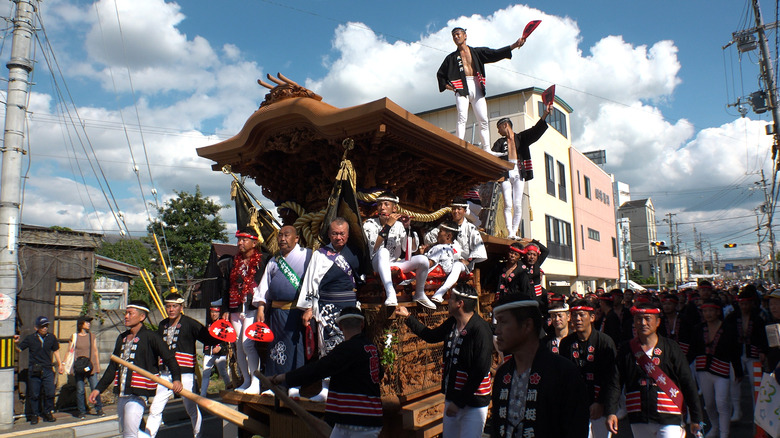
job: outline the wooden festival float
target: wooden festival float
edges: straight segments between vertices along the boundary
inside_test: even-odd
[[[330,194],[345,157],[351,161],[363,219],[372,216],[374,198],[387,188],[400,196],[402,212],[412,217],[412,228],[420,236],[446,218],[450,202],[474,186],[499,179],[509,168],[507,162],[495,157],[418,117],[386,98],[347,108],[337,108],[322,101],[321,97],[279,74],[277,78],[267,75],[274,85],[258,79],[259,84],[270,89],[259,109],[253,113],[239,133],[230,139],[197,150],[198,155],[214,161],[213,170],[231,172],[253,179],[262,189],[262,194],[275,203],[285,225],[292,224],[299,230],[302,245],[317,248],[320,244],[318,238]],[[401,321],[393,319],[383,304],[384,290],[376,278],[369,278],[365,284],[359,285],[357,294],[367,318],[367,330],[381,350],[385,373],[382,388],[385,421],[382,437],[428,437],[440,434],[445,398],[440,392],[442,345],[426,343],[412,334]],[[225,402],[239,405],[240,410],[268,428],[265,436],[282,437],[312,436],[302,419],[275,398],[226,391],[221,394]],[[512,241],[482,234],[490,259],[478,265],[469,279],[480,293],[480,312],[488,318],[493,295],[492,285],[482,284],[481,276],[493,269]],[[397,286],[399,304],[405,306],[428,326],[435,326],[447,318],[446,309],[428,310],[412,303],[413,285]],[[302,398],[299,404],[313,415],[321,417],[326,405]],[[438,287],[434,278],[426,288],[432,290]]]

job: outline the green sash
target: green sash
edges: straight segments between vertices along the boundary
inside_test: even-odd
[[[276,255],[276,261],[278,266],[280,270],[294,288],[298,290],[300,286],[300,279],[295,272],[286,261],[282,255]]]

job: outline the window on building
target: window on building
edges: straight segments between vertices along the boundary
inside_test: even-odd
[[[547,116],[546,122],[557,131],[566,138],[568,138],[566,123],[566,115],[561,111],[555,108],[553,108],[552,112]],[[544,104],[539,100],[538,107],[539,115],[543,114],[544,110]]]
[[[612,243],[612,256],[616,258],[617,256],[617,243],[616,238],[612,237],[611,239]]]
[[[600,232],[596,230],[589,228],[588,229],[588,238],[592,240],[599,241],[600,241]]]
[[[583,176],[584,183],[585,189],[585,195],[587,199],[591,199],[591,187],[590,178],[586,176]]]
[[[581,234],[581,241],[582,249],[585,250],[585,239],[584,228],[581,224],[580,236]]]
[[[553,217],[546,215],[546,230],[547,244],[549,252],[549,257],[562,260],[573,261],[572,240],[572,235],[571,224]]]
[[[567,201],[566,190],[566,172],[564,164],[560,162],[557,162],[559,182],[558,183],[558,195],[559,199],[565,202]]]
[[[547,192],[549,195],[556,196],[555,177],[555,173],[554,161],[553,157],[545,153],[545,164],[547,187]]]

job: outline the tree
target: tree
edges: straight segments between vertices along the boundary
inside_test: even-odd
[[[203,196],[198,185],[194,194],[183,191],[174,191],[178,197],[165,202],[163,206],[157,208],[158,214],[158,219],[146,228],[150,234],[157,233],[159,239],[162,235],[161,224],[165,226],[165,235],[169,254],[165,254],[177,278],[191,279],[200,276],[206,266],[212,242],[216,241],[227,242],[226,224],[219,215],[220,210],[228,206],[218,204]],[[161,239],[159,244],[164,245]]]
[[[100,247],[96,250],[97,254],[144,269],[152,270],[153,266],[153,254],[151,248],[142,241],[138,239],[121,239],[115,243],[103,242]],[[131,282],[128,293],[128,300],[142,299],[148,302],[149,293],[140,277]]]

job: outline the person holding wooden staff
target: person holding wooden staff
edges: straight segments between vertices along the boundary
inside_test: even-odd
[[[181,371],[181,380],[184,387],[191,391],[195,391],[196,341],[200,341],[204,344],[215,344],[219,342],[210,336],[207,329],[201,323],[182,313],[185,300],[179,293],[171,293],[164,300],[165,308],[168,318],[160,322],[157,332],[164,340],[174,355]],[[158,385],[153,402],[150,407],[147,422],[147,431],[152,438],[156,436],[162,421],[162,413],[171,395],[171,390],[162,385]],[[192,423],[194,437],[200,437],[200,431],[202,420],[202,415],[196,403],[188,399],[184,399],[183,402]],[[171,380],[171,372],[162,365],[160,376],[167,380]],[[203,383],[208,386],[208,380]]]
[[[129,329],[118,336],[113,353],[126,361],[146,370],[153,374],[158,374],[160,359],[166,365],[171,375],[173,392],[178,394],[182,391],[181,372],[174,354],[159,335],[144,326],[149,310],[148,305],[140,300],[133,300],[127,306],[124,317],[124,324]],[[119,418],[119,430],[124,438],[134,438],[139,436],[139,429],[148,398],[155,395],[157,383],[112,361],[89,397],[89,401],[94,404],[99,395],[114,383],[114,393],[118,395],[117,413]]]
[[[381,431],[383,423],[383,412],[380,389],[380,383],[383,377],[378,348],[364,335],[365,318],[361,310],[353,306],[343,308],[336,320],[346,339],[333,348],[328,354],[317,361],[286,373],[273,376],[270,380],[275,384],[284,384],[289,387],[306,385],[327,377],[331,378],[325,413],[325,419],[334,425],[330,438],[376,438]]]

